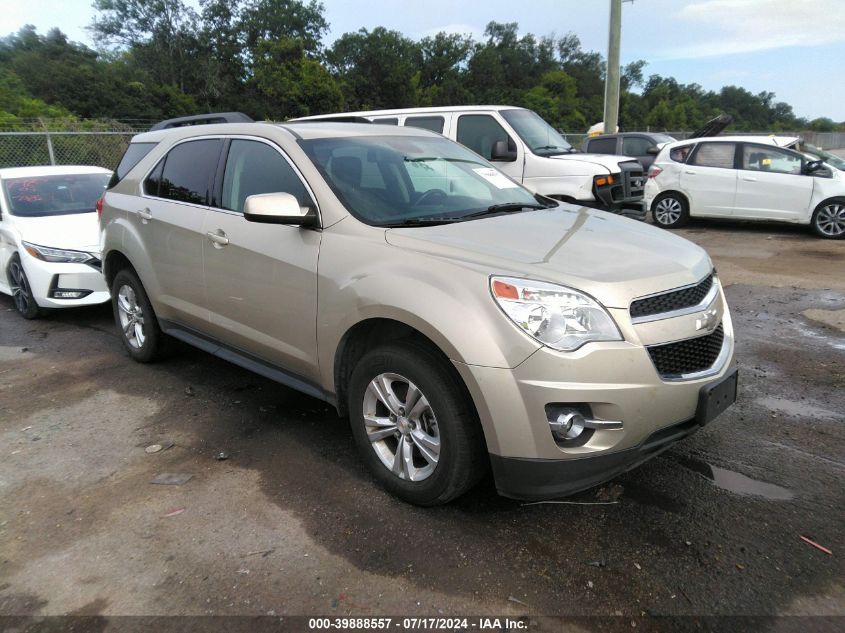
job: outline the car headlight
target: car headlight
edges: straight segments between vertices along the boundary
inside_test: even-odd
[[[87,252],[53,248],[32,244],[24,241],[22,244],[26,251],[32,256],[43,261],[57,263],[85,263],[96,258]]]
[[[576,290],[551,283],[506,277],[491,277],[491,292],[496,302],[508,317],[525,332],[544,345],[559,351],[574,351],[590,341],[619,341],[623,339],[614,321],[605,309],[592,298]]]

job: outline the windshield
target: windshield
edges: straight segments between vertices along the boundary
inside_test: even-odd
[[[94,212],[97,200],[102,196],[110,177],[109,172],[108,173],[82,174],[39,176],[7,179],[3,181],[3,187],[10,213],[15,216],[26,217],[40,217]]]
[[[803,143],[799,146],[801,151],[812,156],[813,158],[822,160],[839,170],[845,170],[845,159],[839,157],[821,149],[811,144]]]
[[[541,206],[530,192],[505,176],[470,150],[443,138],[387,136],[381,137],[368,136],[303,140],[299,143],[338,197],[355,217],[371,225],[390,226],[457,221],[503,210],[501,204],[511,211]]]
[[[677,140],[673,137],[665,134],[652,134],[652,138],[656,144],[674,142]]]
[[[508,122],[527,145],[533,153],[542,156],[558,155],[575,151],[560,133],[533,111],[521,109],[501,110],[502,117]]]

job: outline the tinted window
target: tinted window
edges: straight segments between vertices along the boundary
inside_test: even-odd
[[[144,158],[156,145],[156,143],[130,143],[120,162],[108,183],[108,187],[111,188],[124,178],[128,172]]]
[[[444,117],[440,116],[419,116],[417,117],[406,117],[404,125],[414,127],[431,130],[442,134],[444,126]]]
[[[458,119],[457,136],[457,141],[469,148],[488,160],[492,159],[492,151],[494,144],[498,141],[505,141],[511,144],[511,139],[502,127],[491,115],[463,115]]]
[[[93,212],[97,201],[103,194],[110,175],[106,173],[89,174],[57,175],[6,179],[2,182],[9,210],[12,215],[26,217],[51,216]]]
[[[802,174],[802,159],[793,153],[774,148],[750,145],[745,145],[743,149],[743,169],[757,171],[768,171],[777,173],[794,174]]]
[[[622,146],[622,153],[627,156],[646,156],[649,149],[655,144],[645,137],[623,137]]]
[[[217,164],[222,141],[218,139],[208,139],[182,143],[173,148],[165,157],[158,193],[159,197],[177,201],[204,205],[208,204],[209,192]],[[150,185],[155,184],[148,178]]]
[[[245,201],[248,196],[259,194],[284,192],[295,196],[301,206],[314,207],[311,199],[302,181],[290,165],[276,149],[262,142],[243,140],[232,140],[229,150],[223,179],[222,208],[243,212]]]
[[[590,140],[588,147],[588,152],[603,154],[616,154],[616,148],[617,142],[616,138],[598,138]]]
[[[735,143],[702,143],[699,147],[693,159],[693,165],[722,168],[734,168]]]
[[[686,162],[687,159],[693,146],[694,145],[685,145],[673,148],[669,153],[670,159],[676,162],[682,163]]]
[[[373,119],[371,123],[382,125],[393,125],[398,126],[398,118],[389,118]]]

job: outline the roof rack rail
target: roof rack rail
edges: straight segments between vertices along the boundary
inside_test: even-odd
[[[222,113],[212,113],[174,118],[162,121],[152,126],[149,131],[168,129],[186,126],[222,123],[238,123],[255,122],[252,118],[245,114],[240,112],[226,112]]]
[[[297,119],[290,122],[303,123],[373,123],[373,121],[362,116],[348,115],[339,115],[335,116],[326,116],[319,118],[315,118]]]

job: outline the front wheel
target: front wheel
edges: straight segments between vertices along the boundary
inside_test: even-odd
[[[35,300],[32,289],[20,259],[18,255],[14,255],[9,265],[8,272],[8,278],[15,307],[20,315],[27,319],[37,319],[41,314],[41,310]]]
[[[112,301],[114,317],[119,330],[122,342],[129,355],[135,360],[142,363],[150,362],[158,358],[163,351],[164,335],[161,331],[145,290],[135,273],[127,268],[117,273],[112,284]]]
[[[816,209],[812,217],[811,225],[815,233],[819,236],[826,239],[845,239],[845,199],[835,199],[823,203]]]
[[[687,201],[680,195],[673,193],[667,193],[659,196],[652,205],[652,214],[655,224],[664,228],[670,229],[679,228],[686,224],[689,219],[689,210]]]
[[[373,474],[387,490],[408,502],[424,506],[443,504],[465,493],[482,477],[486,469],[486,454],[481,429],[468,395],[447,363],[425,346],[405,341],[379,348],[366,354],[354,369],[348,390],[350,419],[353,435],[362,457]]]

